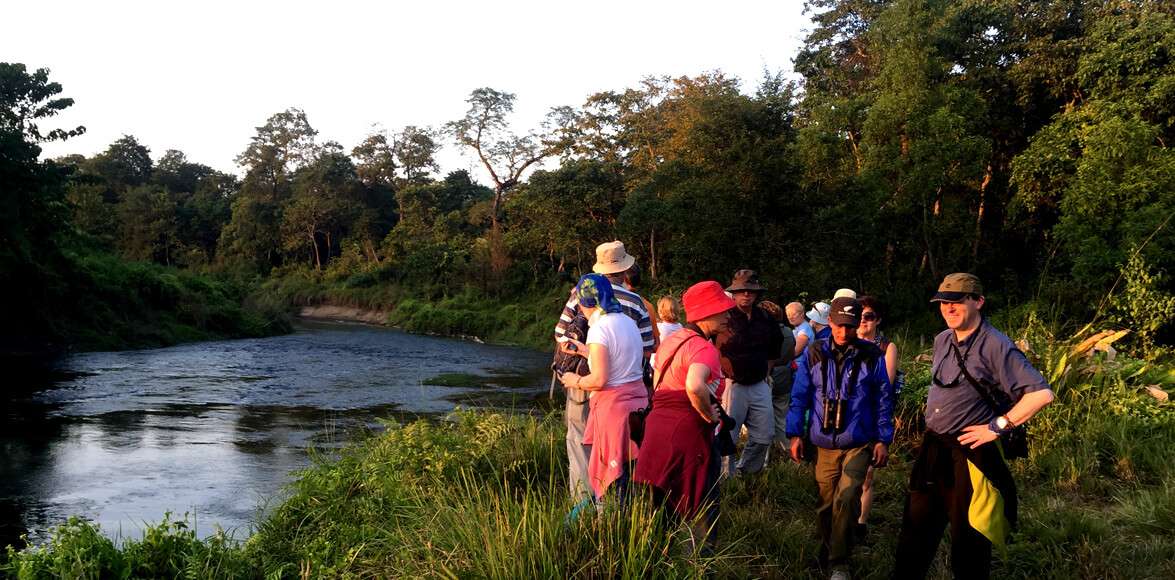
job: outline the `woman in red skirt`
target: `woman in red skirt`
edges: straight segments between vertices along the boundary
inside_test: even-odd
[[[645,433],[633,480],[651,488],[655,500],[681,519],[697,521],[693,536],[706,538],[706,544],[712,544],[718,511],[717,484],[720,460],[714,449],[715,432],[719,422],[719,410],[716,402],[721,396],[723,380],[718,349],[711,343],[712,337],[725,329],[730,311],[735,305],[718,282],[708,281],[693,285],[682,296],[688,325],[669,336],[663,337],[657,352],[658,367],[655,371],[653,407],[646,419]]]

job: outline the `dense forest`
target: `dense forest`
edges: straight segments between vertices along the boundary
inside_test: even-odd
[[[293,107],[267,118],[237,158],[242,176],[218,172],[176,150],[153,152],[129,134],[96,155],[40,160],[39,143],[79,135],[85,128],[44,128],[73,101],[47,70],[0,63],[1,271],[5,272],[5,350],[67,344],[117,346],[118,336],[150,340],[135,329],[156,319],[130,320],[142,304],[170,311],[177,326],[231,335],[280,331],[275,305],[257,298],[260,284],[288,300],[292,281],[319,289],[301,294],[304,301],[374,289],[388,301],[442,301],[458,294],[494,304],[565,292],[570,278],[590,268],[596,243],[621,238],[643,266],[647,284],[659,293],[705,278],[725,279],[738,267],[756,268],[778,299],[820,298],[843,285],[883,296],[908,322],[933,324],[925,299],[944,274],[965,269],[981,275],[997,308],[1029,305],[1060,321],[1116,320],[1134,329],[1136,349],[1171,343],[1175,257],[1175,152],[1175,10],[1167,1],[1072,1],[810,0],[812,27],[794,63],[798,82],[774,71],[751,83],[714,71],[681,78],[650,76],[638,85],[589,94],[581,105],[553,107],[542,127],[529,130],[510,124],[516,95],[489,87],[471,91],[466,115],[439,127],[415,127],[371,135],[351,148],[319,136],[305,112]],[[439,167],[435,153],[449,143],[475,158],[489,180]]]

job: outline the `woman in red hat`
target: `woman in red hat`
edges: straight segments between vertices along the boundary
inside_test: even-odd
[[[714,450],[715,430],[719,420],[719,410],[715,401],[721,396],[722,375],[719,351],[709,340],[726,327],[729,313],[736,306],[718,282],[708,281],[693,285],[682,296],[687,322],[686,327],[663,339],[657,351],[657,366],[655,370],[653,407],[646,419],[644,438],[633,481],[651,487],[656,502],[672,510],[679,518],[690,519],[704,512],[699,525],[705,529],[694,529],[694,537],[705,537],[707,545],[712,543],[717,512],[717,484],[720,460]]]

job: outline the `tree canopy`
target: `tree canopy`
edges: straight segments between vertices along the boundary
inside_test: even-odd
[[[29,73],[23,65],[0,64],[0,128],[5,140],[5,269],[33,267],[62,232],[73,232],[128,259],[265,274],[276,268],[311,268],[341,278],[371,276],[448,291],[468,287],[498,296],[561,284],[591,267],[597,243],[621,238],[659,288],[677,288],[702,278],[725,279],[737,268],[754,267],[779,297],[818,296],[843,285],[887,298],[896,313],[926,315],[926,294],[949,271],[974,271],[988,282],[996,301],[1039,299],[1084,316],[1099,308],[1108,288],[1144,279],[1157,292],[1170,294],[1175,263],[1175,158],[1170,147],[1175,135],[1175,9],[1163,2],[1071,0],[810,0],[806,5],[814,24],[795,60],[796,82],[771,70],[751,86],[718,70],[682,77],[649,76],[634,87],[604,88],[577,105],[554,106],[543,125],[527,132],[512,121],[516,95],[486,86],[470,91],[467,113],[437,129],[415,125],[370,135],[350,148],[320,138],[304,111],[291,107],[265,120],[237,158],[244,176],[224,175],[171,149],[156,157],[132,135],[123,136],[98,155],[37,162],[37,142],[79,134],[83,129],[44,129],[44,123],[71,103],[43,69]],[[436,159],[444,136],[472,155],[489,180],[487,188],[466,171],[443,172]],[[1123,279],[1126,263],[1151,274]]]

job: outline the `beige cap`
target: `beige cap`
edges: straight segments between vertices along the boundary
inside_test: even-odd
[[[857,294],[854,290],[847,288],[842,288],[837,290],[833,297],[834,299],[841,298],[857,299]]]

